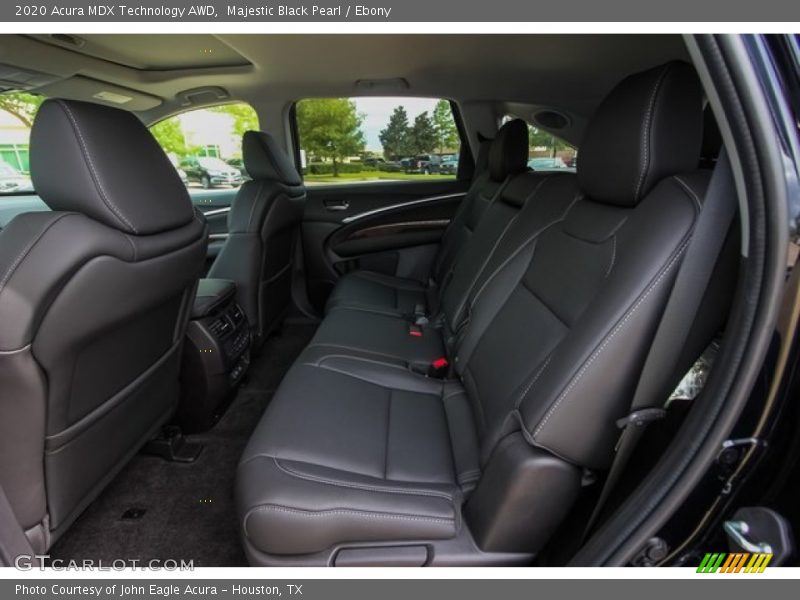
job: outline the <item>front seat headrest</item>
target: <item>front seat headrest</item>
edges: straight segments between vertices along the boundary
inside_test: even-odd
[[[57,99],[44,101],[37,114],[31,133],[31,172],[35,190],[53,211],[79,212],[110,227],[132,234],[148,235],[180,227],[192,221],[195,214],[188,193],[177,172],[157,142],[139,119],[130,112],[91,103]]]
[[[259,131],[246,131],[243,137],[242,146],[244,166],[250,177],[255,180],[266,180],[275,181],[288,186],[297,186],[302,185],[302,179],[290,158],[270,134]]]
[[[489,171],[491,179],[497,182],[502,182],[509,176],[527,169],[529,141],[527,124],[522,119],[514,119],[504,124],[498,131],[491,143],[488,160]]]
[[[655,184],[665,177],[694,169],[698,163],[702,133],[702,88],[694,70],[688,63],[672,62],[628,77],[618,84],[602,102],[587,126],[578,155],[578,182],[583,191],[593,200],[624,206],[635,206]]]

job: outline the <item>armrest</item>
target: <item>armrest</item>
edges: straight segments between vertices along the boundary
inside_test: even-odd
[[[200,279],[199,281],[191,315],[192,319],[198,319],[207,316],[220,307],[225,305],[236,295],[236,285],[233,281],[221,279]]]

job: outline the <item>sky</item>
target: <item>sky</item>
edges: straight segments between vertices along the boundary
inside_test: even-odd
[[[422,112],[427,111],[431,114],[437,102],[437,99],[412,98],[362,97],[353,99],[359,112],[364,116],[362,127],[366,140],[366,149],[372,151],[382,151],[382,147],[378,136],[380,131],[386,127],[390,116],[396,106],[403,105],[408,113],[409,123],[413,123],[414,118]]]

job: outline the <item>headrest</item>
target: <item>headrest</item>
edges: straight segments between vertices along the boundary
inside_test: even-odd
[[[258,131],[248,131],[244,133],[242,145],[244,165],[249,176],[255,180],[269,180],[278,182],[288,186],[297,186],[302,185],[302,180],[291,159],[270,134]]]
[[[635,206],[656,183],[668,176],[697,168],[702,132],[702,92],[699,80],[693,68],[688,63],[672,62],[628,77],[618,84],[603,101],[588,125],[578,155],[578,182],[583,191],[594,200],[624,206]]]
[[[177,228],[193,220],[194,212],[188,193],[176,170],[151,134],[136,116],[126,111],[90,103],[53,99],[44,102],[38,111],[31,133],[31,171],[35,190],[52,210],[78,212],[113,228],[136,235],[146,235]]]
[[[503,181],[510,175],[527,170],[529,140],[527,124],[520,119],[514,119],[504,124],[499,130],[490,147],[488,161],[490,177],[495,181],[499,182]]]

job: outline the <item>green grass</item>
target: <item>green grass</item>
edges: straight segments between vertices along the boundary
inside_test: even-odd
[[[358,181],[398,181],[403,180],[420,181],[443,180],[450,180],[455,179],[455,175],[433,174],[428,175],[422,174],[409,174],[400,172],[396,173],[372,171],[368,172],[348,173],[341,173],[338,177],[329,174],[323,175],[318,175],[308,174],[303,177],[306,182],[325,183],[346,183]]]

